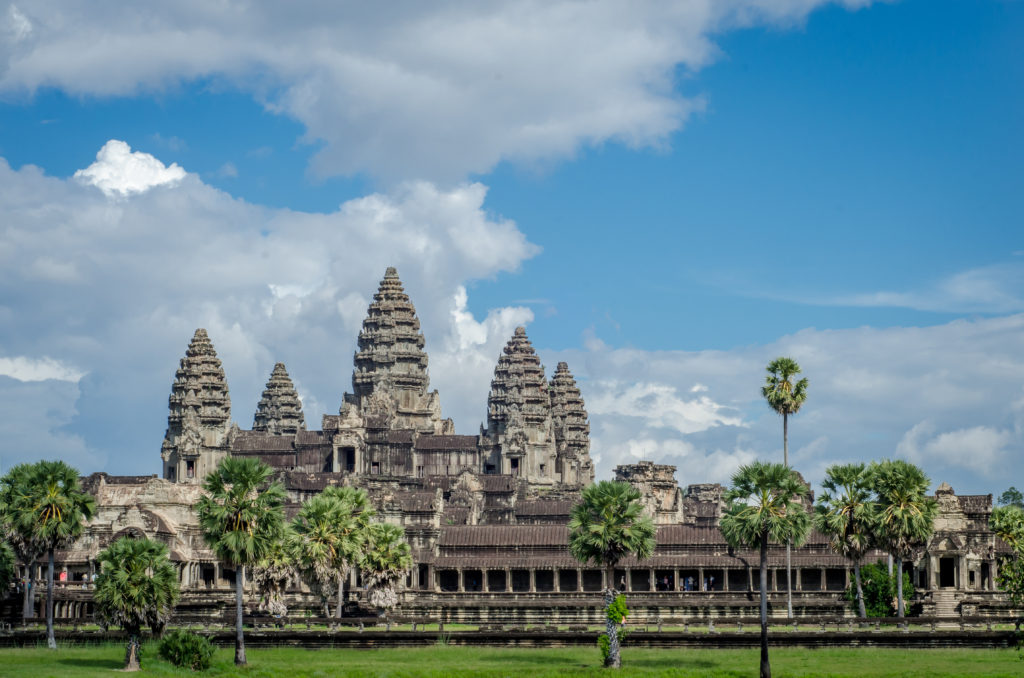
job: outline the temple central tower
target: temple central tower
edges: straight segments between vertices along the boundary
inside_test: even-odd
[[[369,308],[358,338],[358,349],[355,354],[352,380],[353,394],[347,394],[340,413],[345,416],[347,407],[355,407],[361,415],[369,414],[388,417],[390,429],[411,429],[431,433],[441,433],[442,425],[438,391],[429,391],[428,358],[424,348],[425,341],[415,309],[404,289],[395,268],[389,266]]]

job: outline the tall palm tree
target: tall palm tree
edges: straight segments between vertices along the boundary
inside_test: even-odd
[[[871,476],[864,463],[828,466],[823,484],[824,491],[818,499],[815,509],[814,526],[828,538],[831,549],[852,561],[854,568],[857,601],[860,616],[866,619],[866,612],[861,579],[861,562],[872,544],[873,530],[877,520],[877,507],[871,487]]]
[[[329,613],[329,598],[335,591],[339,595],[336,616],[341,617],[344,583],[352,567],[362,560],[368,524],[374,513],[366,493],[362,489],[330,487],[304,503],[293,522],[293,529],[296,535],[296,554],[298,567],[304,578],[321,600],[326,617]]]
[[[45,551],[45,546],[39,541],[31,523],[15,521],[13,511],[15,504],[23,500],[30,487],[30,480],[35,464],[20,464],[11,468],[0,480],[0,526],[4,538],[14,550],[18,561],[22,563],[25,576],[25,585],[23,589],[23,618],[27,619],[34,615],[34,599],[37,586],[32,585],[32,571],[36,562]]]
[[[48,648],[56,649],[53,627],[53,589],[54,555],[55,550],[71,544],[82,534],[85,522],[91,519],[95,511],[95,499],[81,489],[78,471],[61,461],[40,461],[30,466],[28,471],[19,479],[25,484],[13,492],[12,500],[6,509],[13,533],[24,535],[42,547],[48,557],[46,615]]]
[[[361,567],[366,582],[369,588],[369,603],[382,611],[393,609],[397,604],[396,584],[414,567],[410,547],[405,538],[405,531],[399,526],[386,523],[369,524],[365,554]]]
[[[220,559],[235,568],[236,616],[236,636],[235,665],[246,665],[243,630],[243,592],[245,567],[259,561],[282,535],[284,518],[283,505],[287,494],[279,481],[269,482],[272,475],[271,468],[254,458],[228,457],[222,460],[216,469],[207,476],[202,486],[205,492],[196,505],[202,537]]]
[[[351,516],[351,521],[347,520],[343,521],[340,531],[342,538],[336,564],[341,573],[337,595],[336,617],[340,618],[342,614],[344,591],[344,583],[352,569],[358,566],[363,560],[369,526],[376,513],[366,491],[361,488],[329,486],[323,492],[328,496],[341,502],[346,516]]]
[[[800,500],[807,492],[807,488],[796,472],[781,464],[762,462],[755,462],[739,468],[732,478],[732,486],[724,496],[728,507],[721,520],[720,529],[727,542],[735,548],[757,548],[760,553],[759,577],[761,629],[761,649],[760,678],[770,678],[771,672],[768,653],[767,632],[767,551],[770,542],[802,544],[810,529],[810,519]]]
[[[804,378],[795,383],[791,380],[802,371],[799,366],[793,359],[786,357],[779,357],[769,363],[766,368],[767,374],[765,384],[762,388],[762,394],[769,406],[783,418],[784,465],[788,467],[788,417],[798,412],[807,398],[808,379]],[[792,602],[791,544],[786,542],[786,570],[787,616],[793,618]]]
[[[166,546],[153,540],[123,537],[101,551],[98,557],[100,568],[93,597],[100,615],[108,624],[119,626],[127,632],[128,636],[124,667],[126,671],[135,671],[140,669],[140,631],[143,625],[161,627],[169,620],[179,596],[179,589],[176,568],[169,560]]]
[[[878,511],[875,531],[879,542],[896,559],[897,571],[897,617],[904,617],[905,609],[903,595],[903,565],[906,560],[913,560],[914,556],[925,544],[934,531],[934,521],[938,511],[937,501],[925,495],[931,482],[920,468],[903,460],[896,459],[873,463],[870,469],[872,486],[877,496]]]
[[[607,635],[610,647],[605,666],[618,669],[621,665],[618,636],[618,625],[608,613],[617,595],[614,580],[615,567],[620,560],[630,555],[643,559],[650,557],[655,549],[655,527],[650,517],[643,514],[640,492],[627,482],[601,481],[584,489],[580,501],[572,508],[569,524],[569,549],[574,558],[585,565],[590,562],[605,567],[607,586],[604,592]]]
[[[260,596],[259,609],[281,618],[288,615],[284,597],[289,583],[296,573],[297,557],[297,537],[289,524],[285,524],[279,538],[275,540],[267,552],[252,566],[252,580]]]

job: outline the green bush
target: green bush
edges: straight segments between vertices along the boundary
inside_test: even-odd
[[[862,588],[863,592],[866,612],[868,617],[893,617],[896,613],[896,600],[897,592],[895,570],[891,577],[888,573],[887,561],[880,560],[876,563],[863,565],[861,569]],[[903,575],[904,585],[903,584],[904,601],[908,603],[913,598],[915,591],[911,583],[911,577],[905,568]],[[851,582],[845,593],[846,598],[851,604],[852,609],[857,613],[856,590],[855,582],[851,577]]]
[[[175,630],[163,638],[159,645],[159,656],[178,667],[185,667],[195,671],[207,670],[210,666],[214,652],[213,644],[206,637],[182,630]]]
[[[620,648],[627,634],[627,630],[621,627],[629,613],[627,608],[625,596],[621,594],[614,599],[607,612],[607,617],[614,623],[619,626],[617,632]],[[598,638],[598,646],[600,650],[602,658],[602,662],[606,663],[610,650],[610,642],[607,634],[601,634]]]

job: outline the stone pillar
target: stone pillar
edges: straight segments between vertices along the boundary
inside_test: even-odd
[[[722,586],[721,590],[725,592],[729,591],[729,575],[730,569],[722,569]]]
[[[561,570],[557,567],[553,569],[553,588],[554,592],[561,592],[560,579],[560,574]]]
[[[490,593],[489,582],[489,574],[490,570],[486,569],[481,569],[481,575],[482,579],[481,584],[481,591]]]
[[[990,563],[990,590],[994,591],[998,590],[997,581],[996,582],[997,572],[997,560],[993,559]]]
[[[696,590],[701,592],[705,590],[704,585],[704,573],[703,568],[698,568],[698,579],[696,587]]]
[[[465,592],[465,586],[464,571],[460,567],[457,571],[458,579],[458,592]]]
[[[655,571],[651,569],[648,570],[649,575],[648,580],[648,585],[649,591],[657,591]]]
[[[851,568],[844,568],[844,588],[848,589],[850,587],[853,577]]]
[[[628,593],[632,591],[632,581],[631,572],[632,572],[631,568],[624,568],[625,578],[625,589]]]
[[[677,591],[683,588],[682,583],[680,579],[680,571],[677,567],[674,571],[674,588],[673,590]]]
[[[957,558],[958,568],[958,576],[959,584],[958,588],[965,591],[968,587],[968,583],[967,560],[965,555],[961,555]]]
[[[826,575],[826,568],[820,568],[821,585],[820,590],[824,592],[827,590],[826,587],[827,580]]]
[[[583,592],[583,570],[579,568],[577,570],[577,592]]]
[[[794,569],[794,579],[793,583],[795,591],[802,591],[802,577],[801,575],[802,569],[798,567]]]

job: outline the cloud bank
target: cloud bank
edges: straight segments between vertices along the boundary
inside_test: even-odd
[[[719,55],[712,39],[719,33],[754,25],[799,25],[814,9],[832,3],[856,9],[870,0],[715,0],[610,2],[511,0],[504,2],[393,2],[385,5],[326,2],[291,4],[250,1],[217,3],[195,0],[130,7],[108,0],[82,4],[53,0],[9,4],[0,18],[7,39],[0,42],[0,93],[17,94],[53,86],[74,95],[125,96],[168,89],[198,79],[249,92],[270,110],[290,116],[306,126],[306,141],[320,146],[312,167],[319,175],[366,173],[392,180],[415,178],[449,181],[488,171],[503,160],[532,163],[569,157],[582,147],[614,142],[636,147],[662,146],[704,102],[702,95],[681,96],[677,82],[712,62]]]

